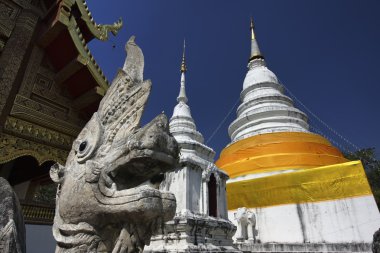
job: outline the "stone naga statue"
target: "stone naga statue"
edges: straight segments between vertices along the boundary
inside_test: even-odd
[[[169,133],[167,117],[163,114],[159,115],[144,127],[139,128],[139,122],[151,88],[151,82],[143,80],[144,59],[141,49],[134,43],[134,36],[126,44],[127,57],[123,68],[119,72],[101,102],[98,109],[76,139],[73,144],[65,165],[54,164],[49,172],[52,180],[58,184],[56,207],[53,229],[53,234],[57,242],[56,252],[142,252],[145,244],[149,244],[151,235],[166,221],[170,220],[174,215],[176,207],[176,201],[173,194],[158,190],[158,186],[164,178],[164,173],[172,169],[177,161],[179,150],[176,141]]]
[[[373,236],[372,251],[374,253],[380,253],[380,229],[376,231]]]
[[[0,252],[9,253],[26,253],[25,240],[25,227],[21,210],[20,204],[16,195],[9,183],[4,178],[0,177]]]

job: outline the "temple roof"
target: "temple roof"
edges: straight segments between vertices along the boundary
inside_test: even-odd
[[[44,49],[52,66],[57,72],[55,82],[65,89],[70,97],[74,100],[73,105],[85,115],[89,115],[96,111],[99,101],[109,87],[109,82],[92,55],[87,45],[94,38],[104,41],[108,39],[108,33],[112,32],[115,36],[122,26],[121,19],[111,25],[105,25],[97,24],[93,19],[85,1],[81,0],[74,1],[61,1],[55,5],[53,5],[43,20],[46,26],[38,40],[38,45]]]

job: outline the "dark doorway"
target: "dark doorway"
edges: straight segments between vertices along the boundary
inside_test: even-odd
[[[217,217],[217,188],[216,179],[213,173],[210,176],[210,178],[208,184],[208,188],[209,212],[209,216],[216,217]]]
[[[12,186],[14,186],[25,182],[30,181],[29,185],[27,187],[26,193],[22,194],[19,198],[21,202],[38,202],[45,203],[51,205],[55,204],[56,186],[50,178],[49,173],[50,167],[56,162],[52,161],[47,161],[39,165],[37,160],[31,156],[21,156],[5,164],[0,165],[0,175],[7,179]]]
[[[37,161],[34,157],[30,156],[24,156],[16,158],[13,162],[13,165],[8,180],[12,186],[14,185],[43,176],[49,177],[49,173],[50,167],[56,162],[52,161],[47,161],[40,165],[39,165]]]

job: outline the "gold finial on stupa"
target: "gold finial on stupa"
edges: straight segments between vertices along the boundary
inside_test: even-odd
[[[181,67],[181,72],[184,73],[187,71],[185,60],[185,41],[184,39],[183,49],[183,53]]]
[[[258,58],[262,59],[264,58],[261,54],[257,41],[255,36],[254,27],[253,18],[251,17],[250,21],[251,39],[251,54],[249,60],[250,61]]]

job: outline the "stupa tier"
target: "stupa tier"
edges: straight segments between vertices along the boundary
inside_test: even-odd
[[[264,58],[259,49],[253,29],[253,22],[251,22],[251,54],[247,73],[243,85],[243,89],[241,93],[241,100],[242,102],[237,111],[237,119],[229,126],[229,134],[233,142],[256,135],[265,133],[284,132],[309,132],[306,114],[294,107],[292,99],[284,94],[284,88],[279,82],[275,74],[267,68]]]

